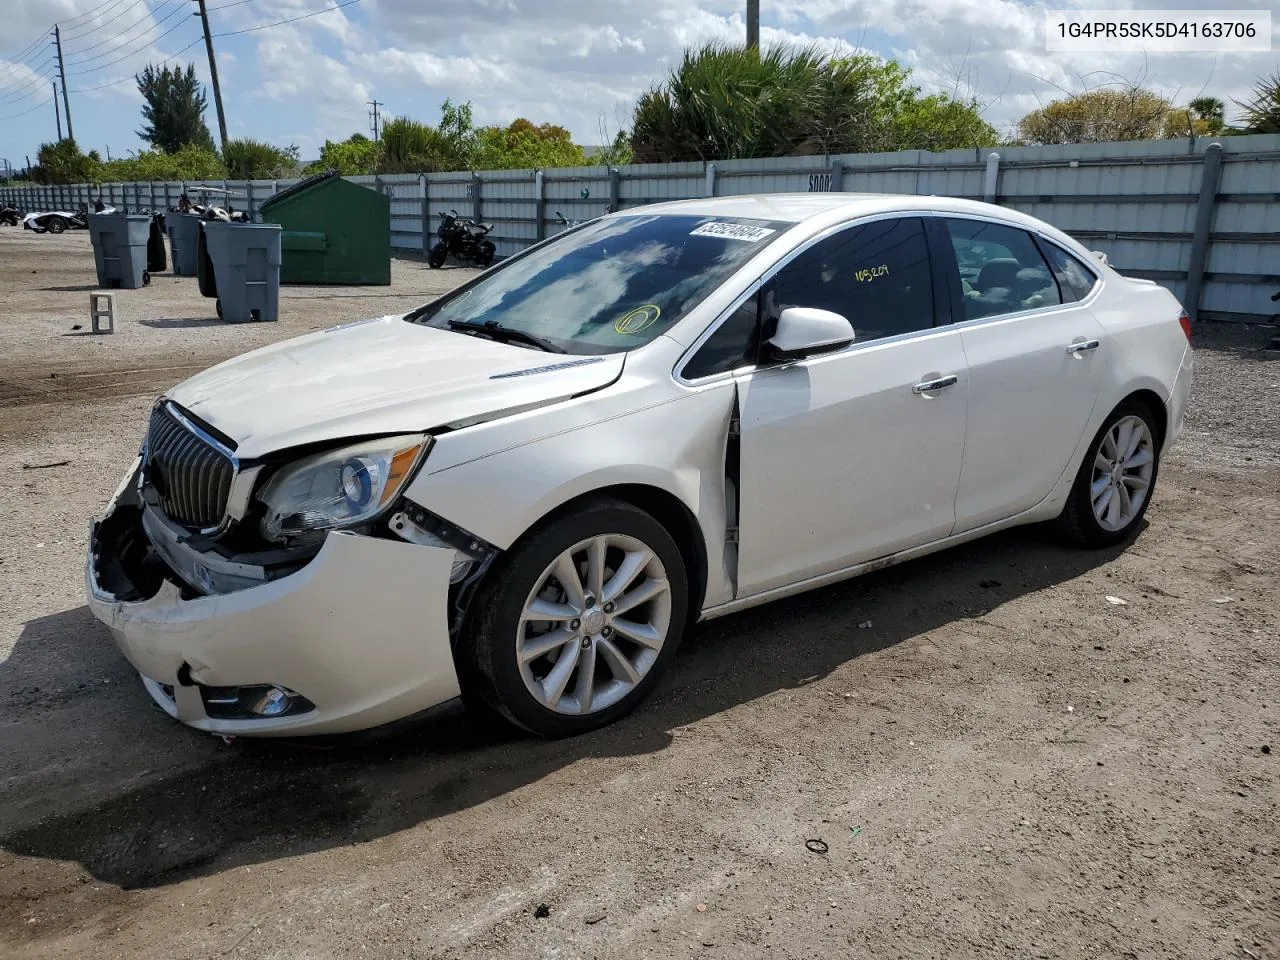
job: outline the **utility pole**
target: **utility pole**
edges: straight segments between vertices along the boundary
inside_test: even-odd
[[[219,127],[222,150],[225,157],[228,140],[227,130],[214,52],[207,14],[205,0],[196,0],[199,10],[198,15],[201,19],[209,62],[210,75]]]
[[[55,107],[55,117],[57,125],[57,138],[60,143],[62,136],[61,123],[58,102],[58,86],[56,80],[53,83],[53,103]]]
[[[73,140],[72,118],[69,103],[66,79],[66,73],[60,39],[60,29],[56,24],[53,33],[57,54],[60,78],[62,82],[62,93],[67,123],[67,138]]]
[[[373,107],[371,114],[372,120],[372,129],[375,144],[380,141],[380,128],[379,107],[386,105],[376,100],[366,102]]]
[[[746,45],[747,49],[759,48],[759,30],[760,4],[759,0],[746,0]]]

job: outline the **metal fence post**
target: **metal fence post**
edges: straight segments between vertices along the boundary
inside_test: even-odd
[[[248,218],[250,222],[255,222],[255,204],[254,185],[252,180],[246,180],[246,205]]]
[[[482,220],[482,182],[479,172],[472,171],[473,203],[473,219],[478,223]]]
[[[998,194],[998,189],[1000,154],[993,152],[987,155],[983,187],[983,198],[985,202],[995,204]]]
[[[539,241],[544,240],[546,235],[545,212],[545,185],[544,174],[542,170],[535,170],[534,175],[535,239]]]
[[[842,161],[838,159],[831,163],[830,172],[830,192],[843,192],[843,179],[844,167]]]
[[[716,197],[716,189],[717,169],[715,163],[708,163],[706,167],[705,175],[706,179],[704,195],[707,197]]]
[[[617,212],[621,207],[620,189],[621,173],[619,169],[615,167],[609,167],[609,182],[610,212]]]
[[[1224,149],[1220,143],[1212,143],[1205,150],[1199,196],[1197,204],[1183,305],[1192,321],[1198,319],[1203,290],[1204,275],[1209,249],[1209,240],[1221,176]]]
[[[421,236],[422,254],[428,255],[431,244],[430,217],[429,183],[427,174],[420,174],[421,194]]]

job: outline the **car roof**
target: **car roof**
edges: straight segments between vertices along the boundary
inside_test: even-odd
[[[797,223],[828,214],[839,213],[842,219],[884,212],[920,210],[947,213],[964,213],[1038,223],[1025,215],[995,205],[952,197],[893,194],[831,192],[827,193],[787,193],[743,195],[661,202],[623,209],[612,216],[648,213],[752,218]]]
[[[613,217],[648,214],[737,217],[804,224],[814,232],[848,220],[876,214],[899,212],[924,212],[976,216],[1001,221],[1045,234],[1082,256],[1088,256],[1088,249],[1059,229],[1039,219],[1009,208],[977,201],[945,196],[834,192],[830,193],[789,193],[742,195],[663,202],[632,207],[607,215]]]

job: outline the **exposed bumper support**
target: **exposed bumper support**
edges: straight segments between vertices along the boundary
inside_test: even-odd
[[[289,576],[227,594],[184,599],[175,583],[166,579],[153,597],[136,602],[121,602],[103,590],[94,563],[94,550],[111,549],[109,544],[92,544],[86,574],[90,609],[108,627],[122,652],[142,675],[153,698],[171,715],[195,728],[226,735],[259,736],[344,733],[378,726],[425,710],[460,694],[448,629],[448,591],[454,551],[334,531],[308,566]],[[208,717],[200,686],[224,687],[273,683],[297,692],[316,705],[306,713],[273,718],[232,720]]]

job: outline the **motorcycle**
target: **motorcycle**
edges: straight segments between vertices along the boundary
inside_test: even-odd
[[[432,248],[428,256],[428,266],[437,269],[443,266],[450,254],[459,260],[468,260],[483,269],[492,264],[496,251],[495,244],[486,238],[493,228],[492,223],[478,223],[468,218],[461,218],[456,210],[451,210],[449,214],[444,215],[437,232],[439,240]]]
[[[69,229],[88,229],[88,209],[86,205],[82,205],[75,213],[64,211],[37,212],[28,214],[23,218],[23,228],[38,233],[60,234]],[[117,212],[115,207],[106,207],[100,211],[94,212],[110,213]]]
[[[24,213],[11,205],[5,204],[0,207],[0,225],[15,226],[25,217]]]

